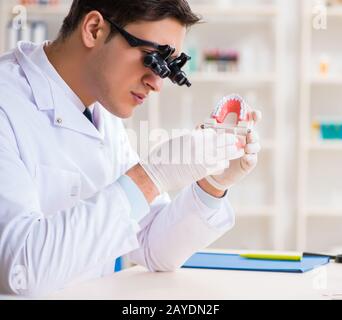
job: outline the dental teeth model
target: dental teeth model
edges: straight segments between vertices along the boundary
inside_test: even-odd
[[[253,121],[250,117],[250,108],[240,95],[233,94],[232,95],[226,96],[220,100],[212,114],[210,119],[205,122],[205,127],[210,127],[216,129],[225,129],[228,131],[238,135],[242,135],[246,136],[249,130],[253,128]]]
[[[205,128],[212,128],[216,130],[223,130],[226,132],[231,133],[236,135],[238,139],[237,146],[239,150],[243,149],[246,144],[246,137],[253,127],[254,123],[250,113],[251,109],[241,96],[234,94],[227,96],[223,97],[217,105],[211,116],[211,118],[206,121],[202,127]]]

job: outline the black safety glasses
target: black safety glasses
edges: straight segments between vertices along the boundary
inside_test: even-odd
[[[95,8],[90,9],[100,12],[104,19],[112,25],[125,39],[131,47],[150,47],[156,50],[146,54],[143,62],[144,66],[152,70],[155,74],[164,79],[168,77],[172,82],[177,84],[180,86],[186,85],[188,87],[192,86],[187,78],[186,74],[181,70],[187,62],[191,57],[183,53],[178,57],[174,58],[171,57],[175,50],[176,49],[169,45],[161,45],[157,43],[140,39],[129,33],[108,17]]]

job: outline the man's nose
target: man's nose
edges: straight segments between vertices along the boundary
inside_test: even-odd
[[[151,72],[151,73],[145,75],[143,79],[143,82],[145,86],[149,88],[149,90],[155,91],[156,92],[160,92],[162,88],[163,84],[163,79],[160,77]]]

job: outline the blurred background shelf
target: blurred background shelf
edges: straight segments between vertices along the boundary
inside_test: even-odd
[[[56,16],[61,15],[66,16],[70,8],[70,4],[66,4],[60,3],[62,4],[54,4],[50,5],[36,4],[27,5],[25,6],[27,10],[27,14],[32,17],[39,16],[39,17],[46,16]],[[10,10],[8,13],[9,15],[13,15],[13,14]]]
[[[196,12],[202,13],[203,17],[213,17],[218,16],[235,17],[237,16],[242,17],[249,16],[256,17],[254,16],[269,17],[275,17],[278,13],[277,6],[271,5],[244,5],[232,6],[223,4],[221,5],[206,4],[202,5],[196,4],[192,6],[193,11]],[[51,5],[36,4],[24,5],[27,9],[28,14],[35,15],[65,15],[68,13],[70,6],[67,2],[67,4],[60,3]],[[334,10],[330,14],[335,15],[339,13]]]
[[[205,72],[199,72],[195,73],[192,73],[190,77],[191,77],[192,82],[217,82],[228,83],[233,82],[240,85],[258,84],[262,85],[263,84],[271,84],[275,82],[276,78],[275,74],[262,74],[264,75],[256,74],[230,73],[224,73],[216,72],[218,73],[211,72],[213,73]]]
[[[311,83],[314,85],[326,85],[330,86],[331,85],[335,85],[337,86],[342,85],[342,73],[341,75],[337,75],[321,76],[312,77],[311,79]]]
[[[342,6],[338,6],[340,7],[330,8],[328,8],[327,13],[329,17],[336,17],[341,18],[342,16]]]
[[[340,34],[342,24],[342,4],[330,7],[325,10],[319,3],[312,0],[306,0],[301,3],[302,8],[301,25],[302,29],[301,36],[301,76],[299,118],[298,183],[297,250],[328,250],[341,245],[342,237],[337,231],[342,228],[342,192],[340,162],[342,158],[342,135],[339,135],[339,128],[342,128],[341,105],[342,66],[340,57],[342,48],[335,35]],[[327,24],[320,27],[312,23],[316,17],[321,14],[322,19],[327,18]],[[326,11],[327,16],[323,17]]]
[[[312,151],[325,151],[323,150],[330,151],[342,151],[342,142],[340,141],[322,141],[318,142],[307,143],[307,148]]]
[[[310,218],[310,217],[323,218],[330,217],[341,218],[342,220],[342,207],[336,208],[332,208],[321,206],[323,207],[312,207],[307,208],[305,212],[307,217]]]
[[[275,142],[271,140],[268,140],[264,139],[263,141],[262,139],[261,145],[263,150],[268,150],[272,151],[276,146]]]
[[[223,5],[203,4],[193,4],[192,7],[193,11],[202,13],[204,17],[217,16],[225,16],[229,17],[234,16],[260,16],[273,17],[277,15],[278,11],[277,6],[271,5],[240,5],[236,6],[221,4]],[[70,5],[61,3],[61,4],[48,5],[38,4],[34,4],[26,5],[29,14],[35,14],[33,15],[43,14],[41,15],[47,14],[58,15],[63,14],[63,15],[67,14],[70,7]],[[331,13],[336,15],[337,13],[334,9]]]
[[[252,207],[244,206],[246,207],[241,206],[243,207],[237,207],[233,209],[237,212],[236,213],[238,218],[247,218],[254,217],[259,218],[257,217],[266,218],[270,218],[274,217],[275,206],[268,206]]]
[[[277,15],[278,11],[278,7],[275,5],[238,5],[240,4],[234,5],[228,5],[223,2],[222,4],[210,4],[212,5],[204,4],[196,4],[192,5],[192,11],[202,13],[203,17],[221,16],[225,16],[229,17],[234,16],[234,17],[239,16],[253,16],[251,17],[260,16],[273,17]]]

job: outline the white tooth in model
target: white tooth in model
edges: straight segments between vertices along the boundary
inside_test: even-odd
[[[215,108],[212,114],[210,119],[205,122],[204,127],[208,127],[216,129],[225,129],[235,134],[242,135],[247,135],[249,131],[253,128],[254,123],[250,116],[251,109],[241,96],[236,94],[232,94],[222,98]]]
[[[250,132],[254,125],[254,122],[250,113],[251,109],[241,96],[236,94],[232,94],[222,98],[217,105],[212,113],[211,118],[206,121],[202,127],[207,128],[212,128],[216,130],[223,130],[226,132],[234,134],[238,137],[237,145],[238,149],[243,150],[246,144],[246,135]],[[243,154],[241,152],[241,157]]]

